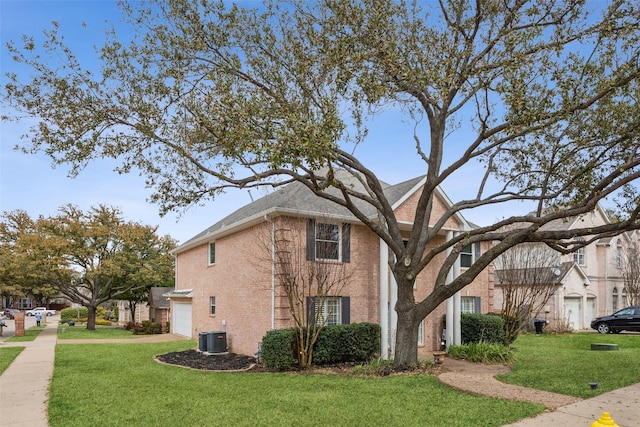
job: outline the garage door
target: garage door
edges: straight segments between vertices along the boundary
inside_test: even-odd
[[[566,297],[564,299],[564,309],[565,313],[564,315],[565,319],[574,330],[578,330],[583,328],[582,321],[582,298]]]
[[[184,303],[174,302],[173,307],[173,314],[172,318],[173,328],[173,333],[184,336],[191,338],[192,320],[192,307],[191,303]]]

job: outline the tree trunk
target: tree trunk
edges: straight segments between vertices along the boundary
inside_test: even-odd
[[[131,318],[131,322],[135,323],[135,318],[136,308],[137,306],[136,301],[130,300],[128,301],[129,305]]]
[[[398,298],[394,309],[396,310],[398,318],[397,322],[395,351],[394,360],[394,366],[398,368],[417,366],[418,362],[417,348],[418,328],[420,319],[416,319],[416,308],[413,288],[415,281],[408,278],[411,276],[416,277],[404,265],[397,263],[392,267],[396,280]]]
[[[394,362],[394,366],[398,368],[417,366],[418,362],[417,345],[419,321],[414,320],[413,311],[398,309],[398,321],[396,333],[396,338]]]
[[[87,324],[86,329],[95,331],[96,327],[96,307],[88,306],[88,313]]]

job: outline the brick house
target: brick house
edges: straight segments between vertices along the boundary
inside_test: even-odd
[[[624,233],[615,237],[602,238],[590,243],[571,254],[563,255],[558,254],[557,263],[554,269],[557,276],[557,290],[539,313],[533,313],[532,317],[545,319],[553,324],[561,323],[575,330],[589,329],[591,320],[596,317],[611,313],[624,307],[623,297],[626,293],[621,269],[624,249],[628,247],[634,234]],[[587,214],[567,219],[559,219],[544,225],[541,230],[571,230],[577,228],[592,228],[609,223],[609,219],[600,204],[593,211]],[[501,271],[496,271],[495,290],[495,308],[500,310],[503,304],[503,293],[500,281]],[[584,237],[576,237],[576,240],[586,241]]]
[[[394,346],[396,285],[387,263],[388,250],[384,242],[344,208],[316,196],[302,184],[294,182],[241,208],[182,244],[172,252],[176,259],[176,289],[169,296],[171,303],[171,332],[196,339],[201,332],[225,331],[230,352],[253,355],[267,330],[293,326],[284,292],[278,287],[269,244],[278,231],[285,228],[300,237],[300,245],[310,260],[330,244],[336,248],[335,261],[344,264],[350,279],[338,295],[334,295],[324,303],[332,305],[332,323],[374,322],[382,325],[382,357],[392,356]],[[448,303],[450,316],[464,312],[488,312],[493,310],[493,271],[489,267],[476,280],[429,315],[420,325],[419,356],[428,357],[432,351],[440,348],[444,316]],[[384,190],[393,207],[399,221],[408,235],[424,178],[419,177],[394,185],[385,184]],[[432,290],[435,271],[428,268],[417,277],[415,288],[416,299],[423,299]],[[459,215],[449,220],[437,244],[473,226]],[[483,249],[479,244],[463,252],[454,274],[472,263]],[[439,190],[435,201],[434,216],[442,213],[452,202]],[[374,209],[369,207],[370,216],[375,217]],[[455,343],[452,327],[448,332]]]

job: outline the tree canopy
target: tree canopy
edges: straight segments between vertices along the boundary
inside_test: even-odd
[[[58,216],[33,218],[21,211],[5,213],[0,224],[0,252],[4,261],[0,266],[0,282],[10,285],[28,286],[31,293],[39,293],[41,288],[54,290],[76,303],[86,306],[89,310],[88,329],[95,329],[95,311],[101,304],[140,289],[173,280],[173,256],[168,252],[175,247],[175,242],[168,236],[158,237],[154,227],[125,221],[118,209],[101,205],[84,212],[73,206],[60,207]]]
[[[574,236],[595,239],[638,227],[639,202],[636,181],[640,173],[639,139],[640,11],[633,0],[591,2],[584,0],[442,0],[438,2],[372,1],[267,2],[254,8],[204,0],[122,3],[125,23],[136,31],[131,40],[119,39],[115,31],[108,34],[100,51],[100,71],[90,70],[65,46],[56,24],[46,35],[47,56],[33,55],[36,40],[27,36],[22,45],[8,44],[17,62],[32,67],[31,77],[10,75],[3,97],[14,110],[4,120],[18,119],[25,114],[39,119],[20,147],[28,152],[44,151],[57,163],[71,165],[75,174],[94,158],[119,158],[119,172],[141,171],[154,191],[152,198],[164,212],[207,201],[226,189],[303,182],[313,193],[346,207],[390,247],[390,266],[398,286],[396,364],[416,363],[418,322],[445,300],[471,282],[500,252],[524,242],[544,242],[565,253],[574,249]],[[413,146],[415,156],[423,162],[425,181],[410,232],[403,231],[374,171],[360,159],[373,143]],[[517,201],[527,202],[532,211],[459,233],[443,244],[431,244],[452,216],[485,206],[496,206]],[[624,220],[595,228],[558,231],[540,229],[545,223],[590,212],[603,199],[615,200],[625,212]],[[480,162],[483,171],[468,182],[475,196],[455,202],[442,216],[433,211],[436,187],[447,184],[461,168]],[[369,132],[368,125],[380,112],[392,108],[402,113],[401,121],[413,129],[413,140],[387,141]],[[463,247],[483,240],[497,243],[452,282],[446,280]],[[441,253],[447,258],[437,266],[434,291],[421,302],[413,299],[414,278]],[[349,172],[362,182],[362,188],[352,188],[336,178],[336,169]],[[379,212],[375,218],[365,215],[353,201],[365,201]],[[515,232],[509,224],[523,224]]]

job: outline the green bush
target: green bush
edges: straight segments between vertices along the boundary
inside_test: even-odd
[[[261,358],[266,368],[270,370],[284,371],[290,369],[297,364],[297,357],[294,357],[295,329],[277,329],[268,331],[263,338],[261,346]]]
[[[480,342],[495,343],[502,345],[507,345],[503,319],[500,316],[475,314],[461,314],[461,339],[463,344]]]
[[[509,363],[514,362],[515,358],[512,350],[503,345],[495,343],[490,343],[482,341],[465,344],[459,346],[453,345],[448,349],[447,354],[451,357],[468,360],[473,362],[482,363]]]
[[[96,319],[106,319],[107,312],[105,308],[100,306],[101,307],[97,307],[96,312]]]
[[[79,321],[83,318],[87,319],[88,315],[88,309],[85,307],[78,308],[65,308],[60,311],[60,320],[64,323],[68,323],[69,320]],[[78,311],[80,314],[80,319],[78,317]]]
[[[98,326],[112,326],[112,322],[108,320],[98,318],[97,320],[96,318],[95,325]]]
[[[356,323],[358,324],[326,326],[322,329],[314,346],[312,364],[317,365],[330,364],[344,362],[354,362],[369,361],[379,355],[380,341],[380,326],[372,323]],[[297,363],[296,336],[297,332],[294,328],[284,330],[276,330],[267,332],[262,342],[261,357],[266,367],[273,370],[288,370]]]
[[[358,324],[338,325],[327,326],[322,329],[314,347],[313,354],[312,363],[317,365],[338,363],[343,362],[354,362],[369,361],[379,355],[380,343],[380,325],[369,323],[356,323]]]

